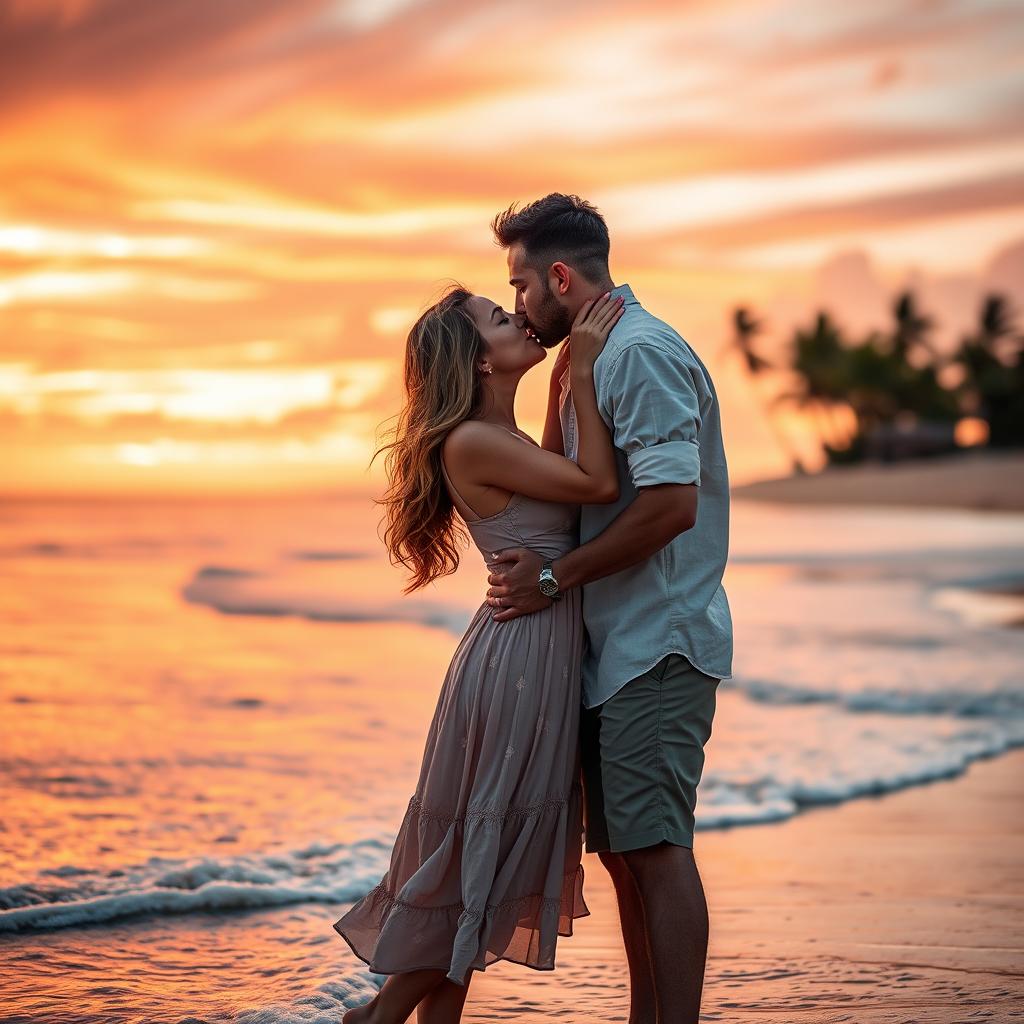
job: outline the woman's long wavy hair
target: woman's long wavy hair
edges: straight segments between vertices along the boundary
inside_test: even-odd
[[[464,304],[473,293],[456,284],[420,316],[407,337],[404,372],[405,402],[392,433],[393,439],[379,447],[372,458],[384,451],[389,486],[382,501],[386,526],[383,537],[392,565],[402,564],[411,573],[404,592],[409,593],[458,568],[460,545],[467,535],[455,517],[452,502],[442,475],[441,452],[444,439],[453,428],[480,408],[483,387],[475,364],[484,350],[484,340]]]

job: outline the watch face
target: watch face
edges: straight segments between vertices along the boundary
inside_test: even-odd
[[[545,596],[552,596],[558,592],[558,583],[552,578],[544,578],[539,583],[539,588]]]

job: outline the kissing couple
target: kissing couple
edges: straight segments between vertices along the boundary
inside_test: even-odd
[[[418,1024],[459,1022],[474,973],[502,959],[538,970],[554,970],[557,937],[572,935],[574,919],[586,916],[582,851],[596,852],[614,884],[630,979],[629,1024],[689,1024],[698,1020],[708,940],[708,911],[693,851],[694,809],[720,681],[731,677],[732,620],[722,580],[728,552],[729,488],[717,395],[705,365],[678,332],[642,307],[628,284],[615,285],[609,271],[610,234],[600,211],[579,197],[556,193],[496,216],[491,227],[506,256],[515,309],[455,286],[423,314],[408,333],[404,369],[405,402],[387,452],[386,547],[409,572],[407,594],[456,569],[466,530],[486,563],[488,591],[449,663],[427,736],[421,769],[383,879],[332,926],[373,972],[389,976],[373,1000],[344,1014],[343,1024],[403,1024],[415,1010]],[[516,425],[515,396],[522,376],[561,344],[552,366],[544,434],[539,444]]]

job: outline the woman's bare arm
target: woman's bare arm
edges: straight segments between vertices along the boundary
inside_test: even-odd
[[[618,497],[618,484],[613,451],[609,438],[609,459],[606,465],[592,464],[592,472],[568,458],[514,437],[510,431],[500,426],[468,419],[453,429],[445,441],[444,454],[449,474],[457,476],[460,491],[468,484],[480,487],[493,487],[548,501],[597,504],[615,501]]]
[[[564,441],[560,419],[561,379],[562,374],[569,366],[570,347],[568,343],[563,343],[555,360],[550,377],[548,405],[541,447],[557,454],[564,455]]]
[[[622,303],[604,296],[583,306],[574,323],[571,338],[570,373],[578,432],[577,458],[576,462],[543,447],[525,444],[499,425],[473,420],[465,421],[452,430],[444,443],[449,474],[455,471],[462,480],[478,486],[492,486],[544,500],[593,504],[614,502],[619,495],[615,450],[609,430],[598,410],[594,384],[593,365],[622,310]]]

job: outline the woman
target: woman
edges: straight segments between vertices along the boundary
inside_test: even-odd
[[[419,780],[396,839],[388,871],[379,884],[333,925],[372,972],[391,975],[372,1002],[345,1013],[343,1024],[402,1024],[417,1006],[419,1024],[446,1024],[460,1019],[472,973],[502,958],[541,970],[553,969],[557,935],[571,935],[573,919],[590,914],[583,898],[582,815],[578,744],[582,626],[579,592],[574,589],[538,613],[498,624],[487,601],[479,607],[448,668],[428,734]],[[604,295],[582,307],[555,367],[556,374],[569,361],[579,434],[577,462],[538,446],[515,426],[514,399],[520,378],[547,355],[523,322],[483,297],[455,287],[419,319],[408,336],[405,369],[406,403],[387,454],[386,541],[391,557],[411,571],[407,593],[457,568],[461,518],[485,560],[502,546],[526,546],[553,559],[575,546],[579,503],[614,502],[618,495],[614,447],[596,405],[592,366],[623,309],[621,301]],[[548,423],[557,422],[557,398],[553,388]]]

